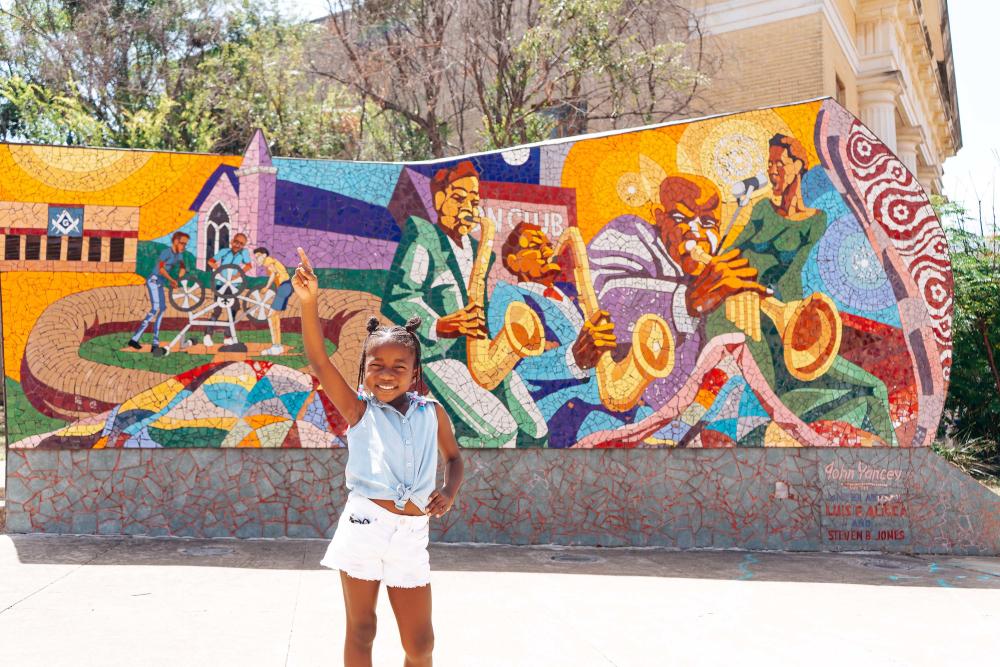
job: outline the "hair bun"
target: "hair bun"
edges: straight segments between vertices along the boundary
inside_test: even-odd
[[[367,325],[367,330],[369,334],[374,333],[378,328],[380,324],[379,319],[374,316],[369,318]]]
[[[404,328],[410,333],[414,333],[419,328],[422,323],[422,318],[418,316],[413,316],[407,320]]]

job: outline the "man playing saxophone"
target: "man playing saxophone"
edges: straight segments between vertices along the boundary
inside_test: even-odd
[[[524,303],[538,315],[545,333],[546,349],[541,355],[520,358],[512,372],[523,379],[545,420],[552,425],[549,436],[549,448],[568,448],[591,432],[618,427],[635,419],[638,409],[634,408],[624,412],[613,412],[602,404],[595,368],[601,355],[617,346],[617,337],[607,311],[597,310],[588,317],[581,310],[574,285],[556,281],[563,269],[555,259],[555,251],[548,238],[539,226],[523,222],[515,226],[503,244],[500,254],[503,264],[517,279],[516,284],[498,281],[490,299],[487,320],[491,336],[499,335],[504,326],[506,312],[513,303]],[[652,411],[646,407],[640,417]]]
[[[390,271],[381,311],[392,322],[401,325],[416,314],[424,321],[417,333],[423,347],[424,379],[431,391],[449,411],[459,444],[465,447],[505,447],[538,445],[542,442],[548,429],[524,386],[514,377],[506,377],[494,388],[488,391],[473,380],[466,364],[466,338],[486,338],[485,304],[469,298],[468,287],[479,245],[469,234],[479,224],[479,175],[471,161],[464,161],[437,171],[429,184],[437,220],[435,224],[419,216],[411,216],[406,220]]]

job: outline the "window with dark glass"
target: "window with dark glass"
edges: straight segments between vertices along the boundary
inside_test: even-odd
[[[42,237],[37,235],[27,235],[25,239],[25,260],[39,260],[40,258]]]
[[[226,210],[221,203],[216,203],[211,210],[209,215],[209,219],[206,225],[206,260],[212,258],[219,251],[229,246],[231,229],[230,218]]]
[[[82,257],[83,241],[83,237],[68,237],[67,242],[67,261],[80,261]]]
[[[219,227],[218,246],[218,251],[229,247],[230,243],[229,233],[230,231],[229,225],[224,225]]]
[[[111,238],[109,245],[109,261],[114,262],[123,262],[125,254],[125,238]]]
[[[102,237],[89,237],[88,242],[88,257],[87,261],[92,262],[101,262],[102,246]]]
[[[20,260],[20,241],[21,237],[18,235],[12,235],[8,234],[5,238],[4,251],[4,259],[10,261],[15,261]]]
[[[59,260],[61,255],[61,249],[63,236],[47,236],[46,245],[45,260]]]
[[[216,230],[214,225],[208,224],[206,227],[206,259],[210,259],[213,257],[216,246]]]

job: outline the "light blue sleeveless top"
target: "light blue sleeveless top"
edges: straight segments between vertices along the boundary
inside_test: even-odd
[[[438,419],[434,399],[410,392],[408,410],[404,414],[363,390],[359,395],[367,404],[362,418],[347,431],[348,455],[345,477],[347,489],[370,499],[392,500],[397,508],[402,510],[409,499],[423,512],[436,483]]]

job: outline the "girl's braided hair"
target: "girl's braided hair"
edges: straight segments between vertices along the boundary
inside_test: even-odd
[[[363,385],[367,354],[370,347],[387,342],[399,344],[414,351],[417,374],[415,388],[418,392],[422,384],[421,345],[416,333],[423,320],[418,316],[411,317],[404,326],[381,326],[378,318],[373,316],[369,318],[367,325],[368,334],[365,340],[360,365],[357,385],[359,390]]]

